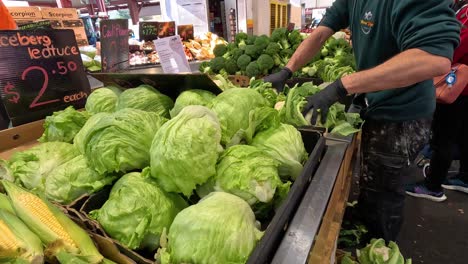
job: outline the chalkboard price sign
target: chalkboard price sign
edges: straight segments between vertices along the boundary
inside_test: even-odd
[[[113,20],[102,20],[100,24],[101,30],[101,47],[102,69],[103,72],[114,72],[128,68],[128,54],[129,50],[128,35],[128,19],[115,19]]]
[[[152,41],[158,38],[158,22],[140,22],[139,32],[140,38],[141,40],[148,41]]]
[[[70,105],[74,105],[77,109],[83,107],[90,92],[89,82],[86,76],[77,44],[72,30],[42,30],[0,31],[0,95],[9,117],[13,125],[17,125],[41,119],[57,110],[63,109]]]

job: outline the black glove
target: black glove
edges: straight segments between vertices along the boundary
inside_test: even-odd
[[[347,96],[348,92],[344,87],[340,78],[338,80],[329,85],[319,92],[314,95],[306,97],[307,103],[302,112],[304,116],[311,110],[313,111],[311,121],[312,126],[316,123],[318,115],[318,111],[320,108],[321,119],[320,119],[323,124],[326,122],[327,114],[330,106]]]
[[[287,79],[291,78],[292,74],[293,74],[291,70],[289,68],[285,67],[278,72],[270,75],[269,75],[264,78],[263,79],[264,82],[268,82],[272,83],[273,88],[275,88],[278,92],[282,92],[286,83]]]

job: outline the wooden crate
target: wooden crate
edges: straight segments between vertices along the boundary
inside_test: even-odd
[[[357,135],[353,141],[349,145],[339,171],[339,173],[328,204],[327,209],[322,220],[321,226],[309,256],[308,263],[314,264],[319,263],[331,263],[335,259],[337,240],[338,238],[350,191],[353,171],[352,167],[356,156],[360,140],[360,135]]]
[[[37,139],[43,134],[44,130],[43,126],[44,120],[39,120],[34,122],[0,131],[0,158],[5,159],[9,159],[14,152],[28,149],[33,146],[38,144]]]

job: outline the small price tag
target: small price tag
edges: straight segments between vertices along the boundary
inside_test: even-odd
[[[158,22],[140,22],[139,31],[139,35],[141,40],[148,41],[152,41],[158,38]]]
[[[55,111],[63,109],[70,105],[80,108],[84,107],[86,99],[90,92],[89,82],[86,76],[77,44],[72,30],[26,30],[16,31],[0,31],[0,91],[1,99],[14,126],[41,119]]]

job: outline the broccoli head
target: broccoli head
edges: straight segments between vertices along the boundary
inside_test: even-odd
[[[280,51],[280,55],[284,58],[288,58],[288,59],[294,54],[294,50],[290,49],[284,49]]]
[[[258,47],[259,46],[253,45],[246,45],[245,50],[245,54],[255,59],[256,58],[261,54],[263,50]]]
[[[279,44],[275,42],[270,42],[272,43],[269,43],[265,51],[266,54],[273,56],[279,53],[281,49],[281,48]]]
[[[271,35],[271,41],[278,42],[276,43],[280,44],[283,49],[287,49],[290,48],[291,45],[289,44],[288,37],[288,30],[285,28],[278,28],[274,30],[273,31]]]
[[[231,59],[227,59],[225,63],[225,69],[227,73],[232,75],[236,73],[239,69],[237,65],[237,60]]]
[[[232,59],[237,60],[240,56],[244,54],[244,50],[242,50],[238,48],[237,48],[235,49],[234,49],[229,52],[231,56]]]
[[[238,58],[237,63],[238,67],[242,70],[245,71],[247,66],[248,66],[251,61],[251,57],[245,54],[243,54]]]
[[[199,67],[199,71],[202,73],[208,73],[208,74],[212,72],[210,65],[211,65],[210,61],[203,61],[200,65]]]
[[[215,57],[222,57],[228,50],[227,46],[224,44],[219,44],[215,46],[213,50],[213,55],[214,53]]]
[[[251,77],[255,77],[261,74],[261,72],[258,65],[256,61],[252,61],[254,62],[250,62],[246,68],[246,72],[247,76]]]
[[[245,41],[247,45],[252,45],[254,44],[257,37],[258,36],[253,35],[249,35],[246,40],[247,41]]]
[[[289,39],[290,44],[295,45],[299,45],[302,41],[302,37],[299,30],[294,30],[290,32],[288,36],[288,41]]]
[[[266,49],[270,42],[270,38],[269,37],[265,35],[260,35],[262,36],[258,36],[255,40],[254,45],[259,47],[260,50],[262,50]]]
[[[243,32],[240,32],[236,34],[235,37],[235,42],[238,46],[242,41],[245,41],[248,37],[248,35],[247,34]]]
[[[225,66],[225,59],[222,57],[215,57],[215,58],[211,60],[210,65],[211,69],[216,73],[219,73]]]
[[[266,54],[261,54],[257,60],[257,63],[261,72],[265,74],[269,73],[268,72],[268,70],[272,69],[275,65],[275,63],[273,59],[270,55]]]
[[[227,50],[230,51],[231,51],[237,48],[237,44],[235,43],[228,43],[227,46]]]

